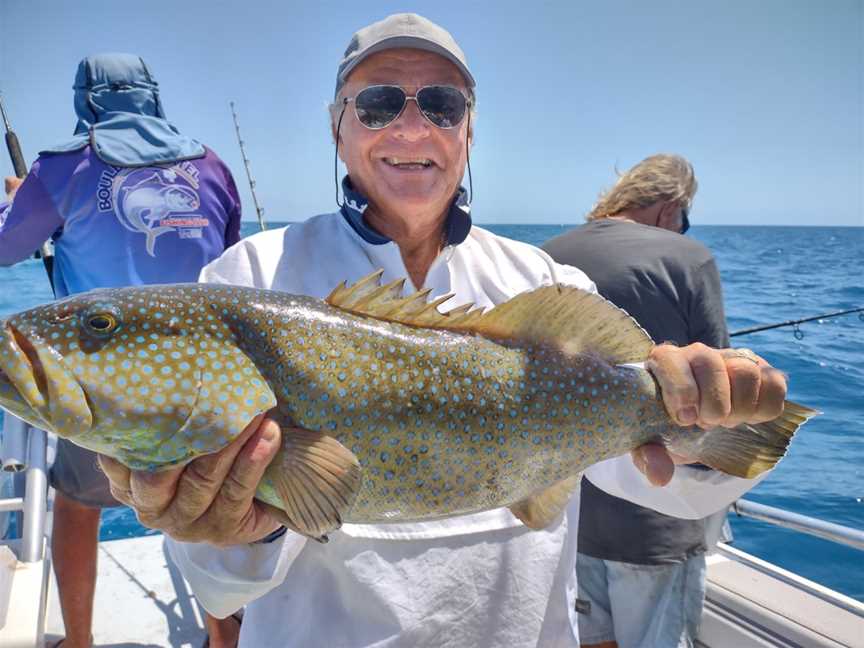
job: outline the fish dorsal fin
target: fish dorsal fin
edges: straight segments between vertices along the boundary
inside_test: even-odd
[[[349,287],[343,282],[325,300],[332,306],[358,314],[414,326],[476,333],[488,338],[508,339],[525,343],[542,343],[556,346],[569,355],[589,351],[597,354],[613,363],[641,362],[646,359],[654,345],[650,337],[629,314],[597,294],[562,284],[546,286],[520,294],[486,312],[467,304],[443,313],[437,308],[453,296],[449,294],[428,302],[429,288],[405,297],[400,296],[405,280],[398,280],[382,286],[379,282],[384,271],[380,270],[365,277]]]
[[[454,296],[448,293],[431,301],[427,300],[432,289],[424,289],[406,297],[401,296],[406,279],[400,279],[384,285],[379,285],[384,270],[378,270],[348,287],[344,281],[332,291],[325,301],[334,307],[357,314],[419,327],[466,331],[473,331],[473,325],[481,319],[483,313],[482,309],[474,309],[472,304],[463,305],[443,314],[438,310],[439,306]]]
[[[654,346],[649,335],[629,314],[598,294],[563,284],[553,284],[522,293],[484,313],[474,330],[485,337],[550,344],[560,349],[567,355],[589,352],[597,354],[613,364],[645,361]]]

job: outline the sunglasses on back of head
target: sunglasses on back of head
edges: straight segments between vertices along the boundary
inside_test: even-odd
[[[353,102],[357,119],[367,128],[377,130],[385,128],[400,116],[409,100],[416,102],[421,113],[431,124],[442,129],[453,129],[461,123],[471,103],[459,88],[443,85],[432,85],[419,88],[413,96],[409,96],[400,86],[388,85],[374,85],[362,89],[356,96],[343,99],[344,104]]]

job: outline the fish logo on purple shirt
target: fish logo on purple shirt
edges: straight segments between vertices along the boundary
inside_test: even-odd
[[[155,257],[156,238],[168,232],[176,231],[181,238],[201,238],[201,228],[209,225],[209,219],[195,213],[200,207],[198,188],[197,170],[192,164],[182,163],[168,168],[112,169],[114,177],[110,179],[111,189],[111,200],[99,205],[102,211],[112,210],[122,225],[129,230],[143,234],[146,238],[145,246],[148,254]]]

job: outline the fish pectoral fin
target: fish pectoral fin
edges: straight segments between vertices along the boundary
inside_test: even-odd
[[[550,526],[561,513],[568,503],[581,478],[581,473],[563,480],[534,495],[528,497],[510,506],[510,511],[528,527],[534,530],[539,530]]]
[[[820,412],[790,401],[785,401],[783,414],[773,420],[757,424],[742,424],[730,429],[717,427],[695,435],[691,432],[673,433],[663,441],[669,450],[732,476],[751,479],[774,467],[785,454],[792,438],[800,426]]]
[[[282,507],[287,518],[286,526],[299,533],[318,540],[323,539],[328,533],[341,527],[343,518],[351,508],[361,485],[361,468],[357,457],[334,438],[320,432],[292,428],[283,432],[283,440],[280,455],[268,469],[268,474],[282,502]]]

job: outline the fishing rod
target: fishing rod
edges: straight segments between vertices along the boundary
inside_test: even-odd
[[[236,133],[250,188],[258,219],[260,230],[264,231],[266,228],[263,217],[264,209],[259,204],[255,190],[256,183],[251,175],[250,162],[246,155],[243,141],[240,132],[238,120],[233,101],[229,102],[231,110]]]
[[[858,318],[864,323],[864,306],[851,309],[823,314],[795,320],[790,320],[778,323],[758,326],[737,330],[729,334],[732,337],[748,334],[771,329],[789,326],[794,326],[793,334],[797,340],[803,339],[804,335],[803,331],[798,327],[799,324],[816,320],[826,319],[852,313],[859,313]]]
[[[0,111],[5,129],[5,139],[7,148],[13,167],[15,175],[20,179],[25,178],[28,172],[18,138],[12,128],[6,113],[2,98],[2,93],[0,93]],[[45,241],[35,255],[37,258],[41,257],[52,291],[56,294],[54,289],[53,274],[54,254],[50,241]]]
[[[32,460],[44,452],[44,445],[40,446],[40,440],[44,442],[44,434],[29,435],[27,423],[8,412],[4,414],[2,447],[0,445],[0,469],[5,472],[18,473],[24,472]],[[22,179],[26,177],[28,171],[18,138],[11,126],[0,94],[0,115],[4,124],[6,145],[16,177]],[[41,257],[52,291],[55,295],[53,277],[53,268],[54,256],[51,244],[46,240],[34,256]],[[22,538],[26,546],[32,545],[28,540],[34,538],[32,525],[26,518],[32,518],[38,526],[39,516],[27,515],[31,511],[16,512],[16,524],[19,529],[26,523]],[[25,489],[31,489],[31,492],[43,492],[45,475],[37,470],[28,472]],[[25,549],[29,556],[36,556],[31,550]],[[28,517],[22,519],[22,512]],[[35,537],[41,538],[41,533]]]

